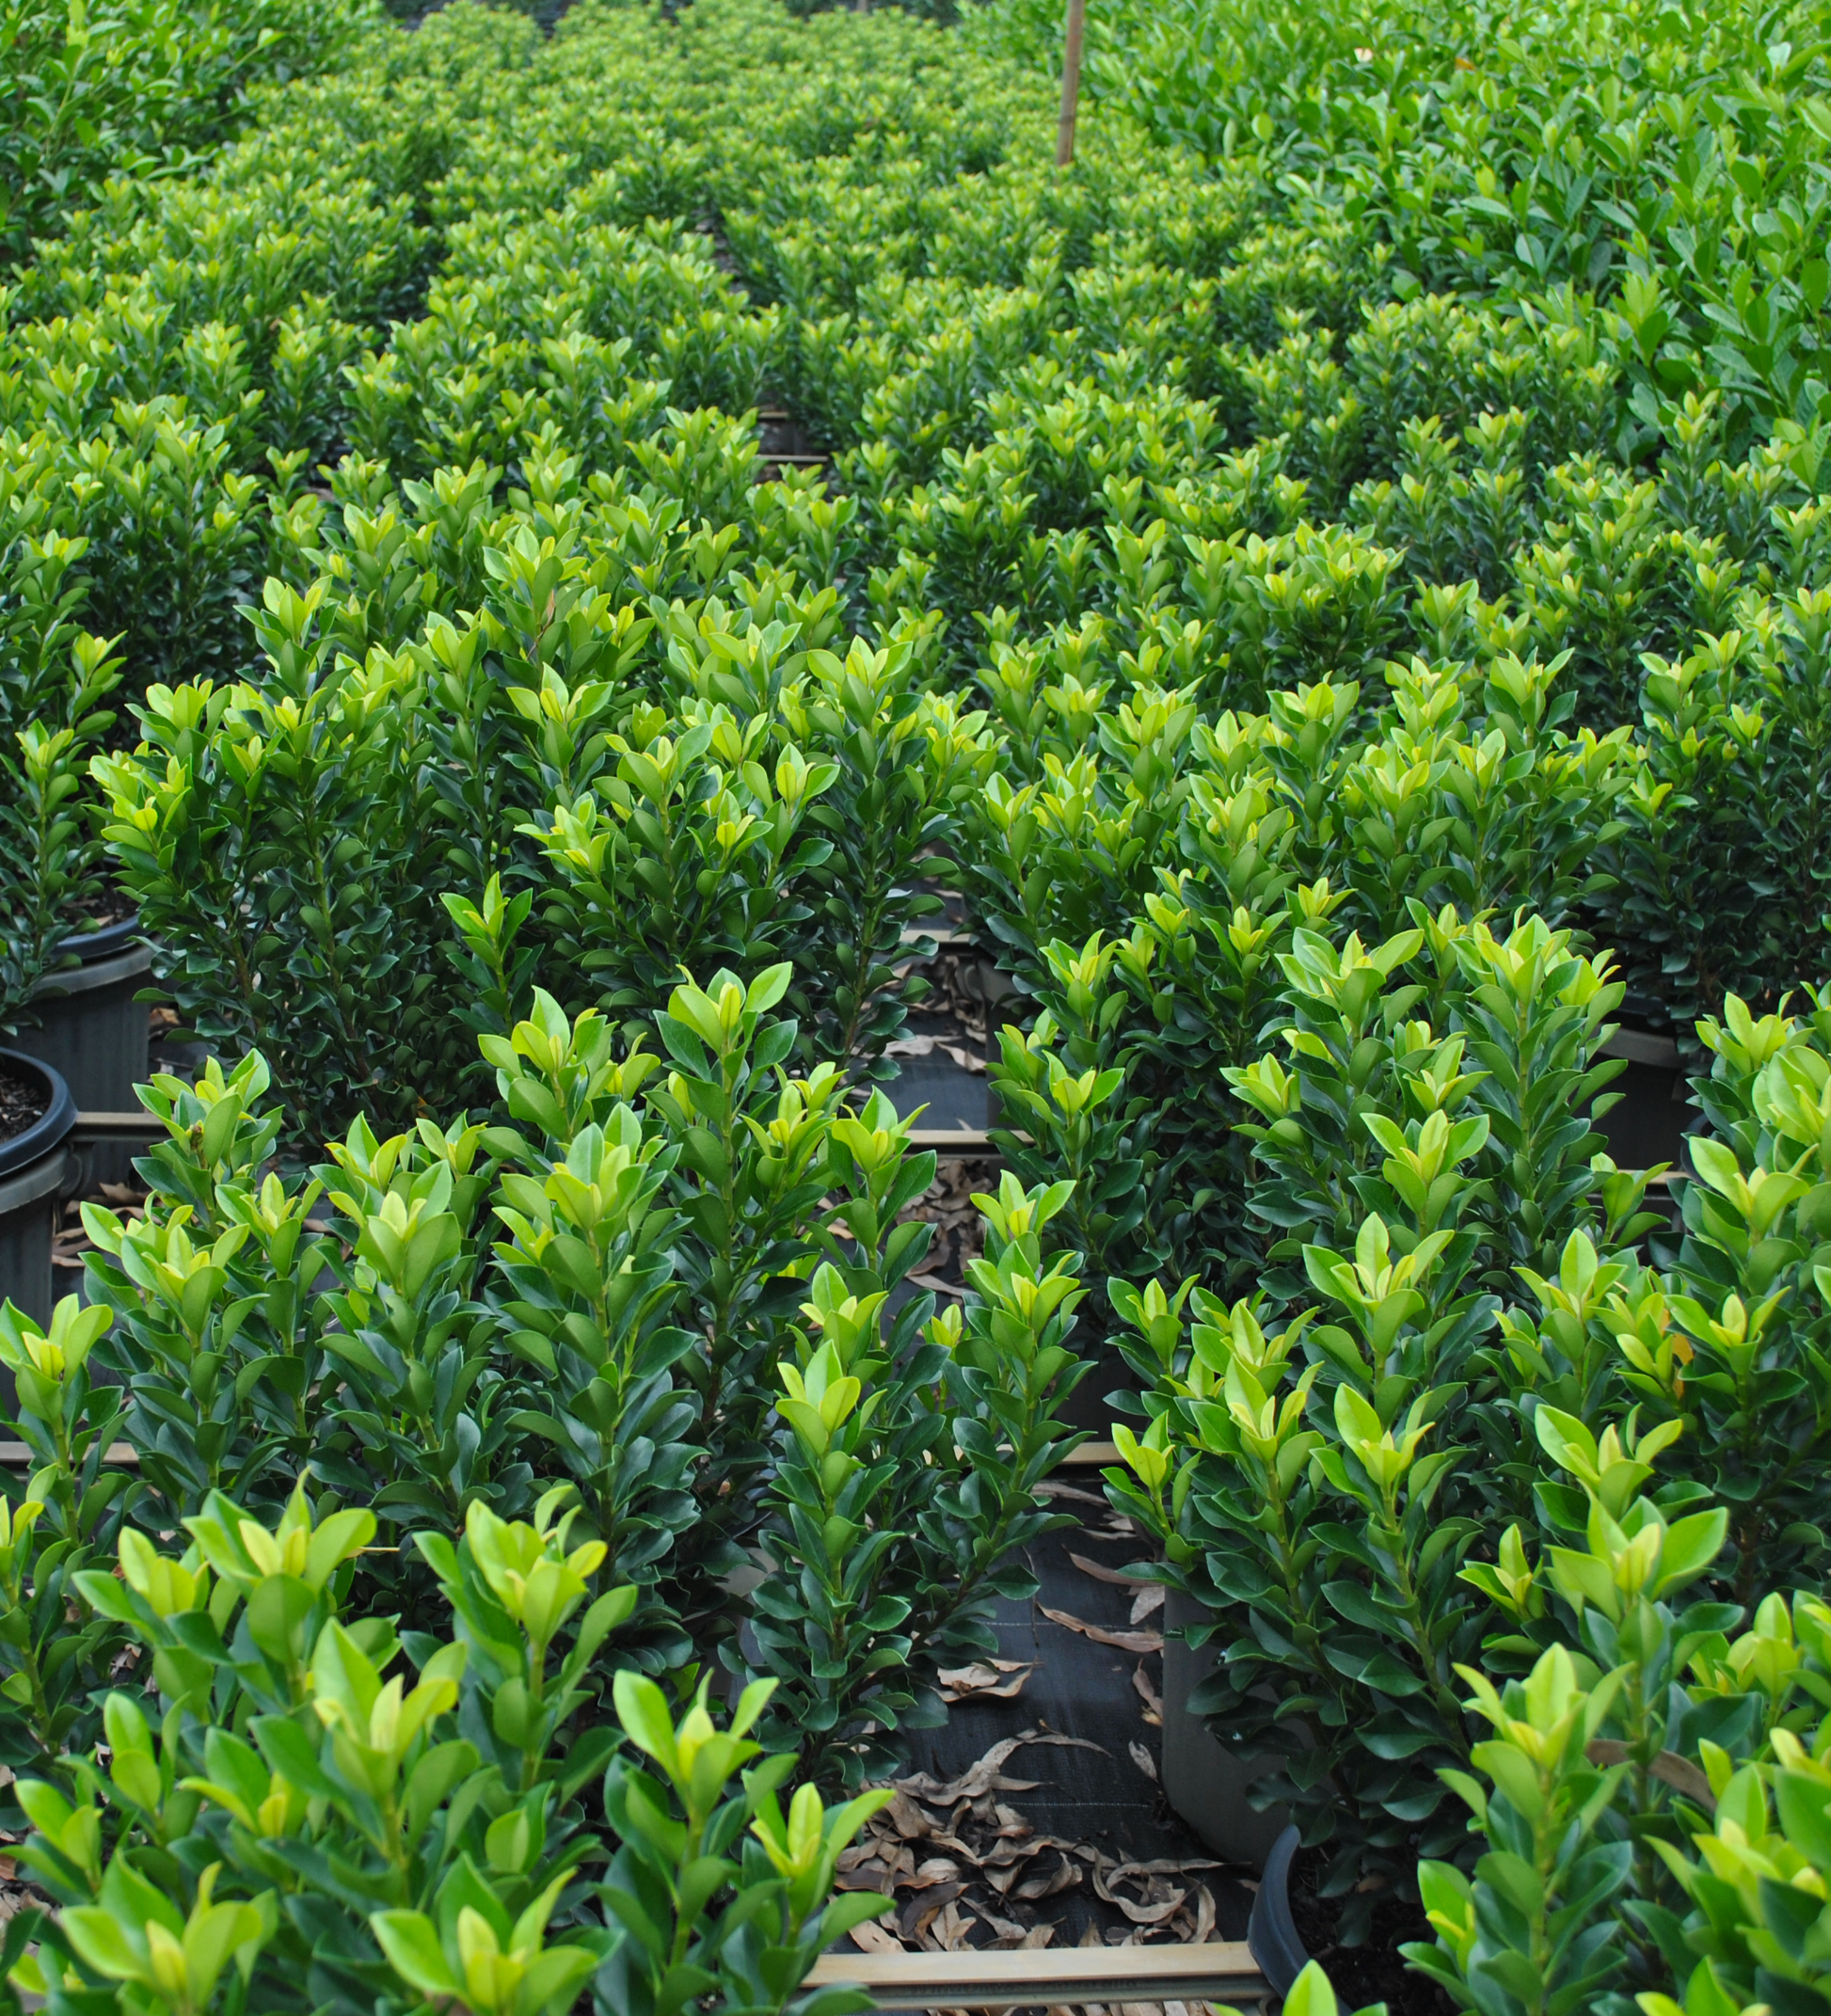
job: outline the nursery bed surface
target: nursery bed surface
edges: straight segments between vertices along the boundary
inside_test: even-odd
[[[908,1770],[894,1781],[902,1796],[879,1820],[846,1880],[854,1887],[888,1887],[897,1911],[852,1936],[864,1949],[948,1950],[970,1946],[1153,1944],[1244,1938],[1251,1901],[1250,1871],[1222,1867],[1169,1808],[1159,1789],[1161,1599],[1156,1589],[1105,1579],[1140,1555],[1139,1541],[1079,1479],[1052,1485],[1059,1504],[1084,1523],[1044,1537],[1028,1555],[1041,1587],[1032,1600],[1001,1603],[995,1622],[999,1655],[963,1671],[946,1726],[917,1735]],[[884,1867],[899,1844],[910,1867]]]

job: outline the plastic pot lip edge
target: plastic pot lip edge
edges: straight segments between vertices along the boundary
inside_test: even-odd
[[[35,1073],[49,1083],[52,1096],[44,1113],[23,1132],[0,1141],[0,1176],[13,1174],[60,1148],[76,1124],[77,1109],[65,1079],[53,1068],[23,1052],[0,1047],[0,1060],[22,1073]]]
[[[76,952],[82,964],[87,965],[126,950],[140,942],[139,913],[137,908],[131,915],[94,931],[74,936],[65,941],[63,950]]]
[[[40,976],[27,1000],[36,1006],[46,1007],[80,999],[105,987],[130,980],[144,980],[151,973],[154,948],[151,942],[142,939],[113,947],[73,965],[50,970]]]
[[[1680,1025],[1664,998],[1630,990],[1612,1018],[1620,1026],[1657,1035],[1676,1035]]]
[[[1291,1865],[1301,1844],[1298,1830],[1294,1824],[1283,1831],[1268,1853],[1251,1908],[1247,1941],[1251,1956],[1275,1992],[1282,1996],[1288,1993],[1310,1957],[1296,1928],[1289,1902],[1288,1886]]]

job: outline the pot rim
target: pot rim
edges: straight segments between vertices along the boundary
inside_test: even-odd
[[[1267,1856],[1252,1905],[1248,1932],[1248,1945],[1253,1959],[1277,1994],[1286,1995],[1310,1958],[1298,1933],[1290,1908],[1288,1887],[1291,1865],[1301,1843],[1298,1829],[1292,1824],[1280,1835]]]
[[[76,1124],[77,1109],[65,1079],[51,1067],[23,1052],[0,1047],[0,1059],[20,1074],[34,1074],[47,1084],[51,1096],[43,1115],[22,1132],[0,1141],[0,1175],[12,1174],[59,1149]]]
[[[73,1001],[123,981],[143,980],[151,975],[154,947],[150,940],[140,939],[103,955],[47,972],[39,980],[28,998],[33,1005],[52,1006]]]
[[[63,950],[75,952],[83,964],[87,965],[127,949],[138,940],[140,932],[139,913],[137,908],[131,915],[92,932],[74,935],[64,941]]]

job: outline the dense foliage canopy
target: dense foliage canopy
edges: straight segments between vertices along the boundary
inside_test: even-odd
[[[1823,229],[1831,90],[1822,8],[1097,6],[1078,159],[1054,168],[1053,18],[1004,0],[956,24],[710,0],[666,12],[580,0],[557,24],[453,4],[418,25],[274,1],[0,15],[10,280],[0,295],[0,1017],[40,1013],[107,881],[137,902],[165,993],[216,1055],[197,1082],[160,1076],[142,1210],[88,1209],[88,1308],[0,1324],[34,1472],[0,1536],[6,1758],[56,1917],[13,1920],[10,1984],[76,2016],[321,2009],[800,2009],[808,1959],[881,1898],[827,1900],[874,1777],[937,1715],[940,1664],[984,1648],[995,1600],[1025,1594],[1076,1384],[1122,1357],[1110,1492],[1210,1614],[1223,1659],[1201,1706],[1327,1856],[1350,1939],[1383,1896],[1421,1897],[1437,1937],[1413,1960],[1481,2012],[1824,2007],[1831,1443],[1831,1012],[1824,979],[1831,647]],[[992,1071],[1006,1171],[969,1276],[938,1310],[917,1202],[935,1172],[885,1096],[928,925],[951,897],[1013,988]],[[1680,1043],[1707,1133],[1671,1187],[1603,1152],[1621,1018]]]

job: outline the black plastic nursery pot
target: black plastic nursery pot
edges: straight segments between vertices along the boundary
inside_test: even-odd
[[[78,1111],[132,1112],[136,1106],[135,1088],[149,1073],[149,1014],[138,995],[146,985],[151,963],[151,946],[137,939],[138,922],[135,916],[107,927],[73,944],[82,964],[46,976],[34,992],[31,1005],[38,1025],[21,1030],[13,1040],[19,1050],[47,1065],[63,1078]],[[132,1176],[133,1146],[108,1143],[91,1150],[88,1168],[89,1179],[121,1182]]]
[[[1216,1856],[1259,1868],[1246,1938],[1252,1956],[1274,1996],[1285,1995],[1310,1960],[1319,1960],[1343,1995],[1343,2008],[1383,2001],[1395,2016],[1449,2016],[1449,2004],[1431,1983],[1407,1967],[1398,1950],[1406,1939],[1430,1937],[1421,1908],[1393,1897],[1376,1919],[1372,1936],[1354,1947],[1334,1944],[1337,1905],[1316,1888],[1325,1864],[1322,1850],[1306,1853],[1285,1806],[1256,1810],[1248,1796],[1255,1779],[1273,1767],[1274,1759],[1234,1758],[1187,1706],[1193,1691],[1213,1667],[1218,1653],[1212,1644],[1191,1652],[1179,1633],[1208,1615],[1201,1603],[1169,1589],[1164,1607],[1162,1786],[1167,1803]]]
[[[1295,1921],[1290,1899],[1290,1881],[1293,1863],[1300,1846],[1298,1829],[1288,1824],[1278,1835],[1266,1856],[1252,1906],[1247,1940],[1252,1956],[1275,1994],[1288,1993],[1310,1957]]]
[[[1170,1805],[1215,1854],[1229,1862],[1270,1868],[1270,1858],[1289,1828],[1289,1814],[1282,1804],[1260,1811],[1250,1802],[1250,1788],[1277,1760],[1234,1756],[1209,1731],[1202,1718],[1188,1709],[1191,1694],[1213,1670],[1218,1656],[1213,1643],[1192,1650],[1181,1633],[1204,1620],[1207,1613],[1197,1600],[1172,1588],[1166,1593],[1164,1615],[1163,1690],[1163,1790]]]
[[[0,1140],[0,1303],[9,1299],[36,1322],[48,1323],[55,1299],[52,1251],[59,1205],[72,1189],[75,1162],[67,1142],[76,1121],[76,1105],[62,1076],[36,1058],[15,1050],[0,1050],[0,1068],[10,1077],[35,1081],[43,1100],[42,1111],[24,1130]]]
[[[1664,1163],[1680,1169],[1687,1167],[1685,1139],[1701,1119],[1690,1102],[1689,1074],[1683,1067],[1678,1044],[1671,1035],[1623,1025],[1604,1046],[1600,1055],[1626,1060],[1626,1067],[1606,1088],[1606,1095],[1618,1095],[1617,1103],[1594,1122],[1607,1143],[1609,1153],[1619,1168],[1644,1169]]]

